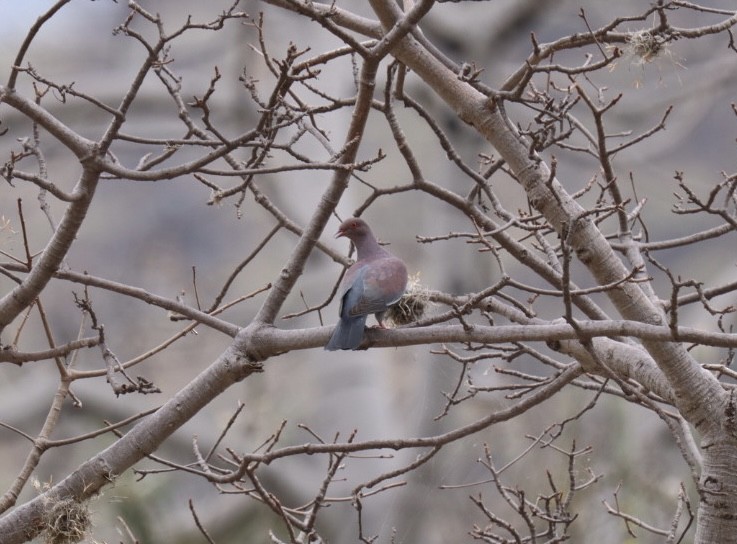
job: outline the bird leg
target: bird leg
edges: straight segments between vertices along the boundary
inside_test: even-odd
[[[378,324],[379,325],[371,327],[371,328],[376,329],[383,329],[385,330],[389,328],[383,323],[383,319],[384,311],[374,314]]]

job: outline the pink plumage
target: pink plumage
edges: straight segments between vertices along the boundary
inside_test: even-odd
[[[368,315],[373,312],[381,328],[385,328],[382,319],[384,312],[404,294],[407,282],[407,270],[403,262],[379,245],[367,223],[359,218],[350,218],[340,225],[336,237],[347,236],[354,244],[357,251],[357,260],[347,271],[341,284],[340,293],[340,319],[325,349],[330,350],[346,349],[355,350],[362,343],[365,323]]]

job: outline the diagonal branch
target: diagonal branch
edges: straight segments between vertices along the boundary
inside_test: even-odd
[[[283,268],[280,276],[274,283],[273,288],[253,321],[256,325],[272,324],[284,302],[302,273],[305,263],[347,186],[351,176],[351,169],[340,169],[335,171],[332,181],[321,198],[320,204],[302,234],[288,261]],[[345,140],[344,149],[338,164],[349,165],[354,163],[370,111],[379,60],[371,58],[364,61],[361,71],[359,88],[352,119]]]

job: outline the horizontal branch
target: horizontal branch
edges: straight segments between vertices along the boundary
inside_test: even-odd
[[[681,237],[659,241],[647,242],[636,242],[635,244],[638,249],[646,250],[650,251],[663,250],[682,247],[721,236],[735,230],[733,226],[725,223],[702,231],[697,232]],[[618,250],[623,250],[627,249],[628,245],[620,242],[611,241],[611,248]]]
[[[140,288],[94,276],[69,270],[58,270],[53,274],[53,278],[65,280],[109,291],[140,300],[144,302],[181,315],[210,327],[232,337],[236,335],[239,329],[237,325],[228,322],[184,304],[178,302],[172,299],[156,295]],[[9,263],[0,265],[4,270],[19,272],[28,272],[27,267],[14,263]]]
[[[95,166],[101,171],[121,179],[136,181],[157,181],[182,177],[197,171],[221,158],[242,145],[256,138],[259,134],[257,130],[251,130],[231,140],[223,142],[221,146],[198,158],[178,165],[157,170],[140,170],[127,168],[105,157],[97,157]]]
[[[689,327],[672,328],[633,321],[621,320],[576,322],[576,328],[562,321],[542,325],[472,326],[467,329],[460,325],[442,325],[413,328],[409,327],[387,330],[367,329],[363,347],[390,347],[457,342],[464,343],[496,344],[514,342],[545,342],[569,340],[586,340],[598,337],[632,337],[642,340],[668,342],[684,342],[719,347],[737,347],[737,334],[711,332]],[[334,327],[329,326],[305,329],[282,330],[271,326],[263,326],[250,332],[253,350],[248,354],[261,360],[286,351],[323,347],[327,342]]]
[[[50,359],[56,357],[63,357],[74,351],[84,348],[89,348],[99,345],[100,341],[99,337],[88,337],[81,339],[72,341],[56,348],[33,352],[20,352],[14,349],[4,349],[0,350],[0,362],[7,362],[17,364],[28,362]]]

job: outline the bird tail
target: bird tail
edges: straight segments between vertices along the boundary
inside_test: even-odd
[[[324,349],[329,351],[340,350],[355,350],[361,343],[363,339],[363,334],[367,316],[365,315],[349,319],[340,319],[337,324],[335,329],[329,341],[326,345]]]

